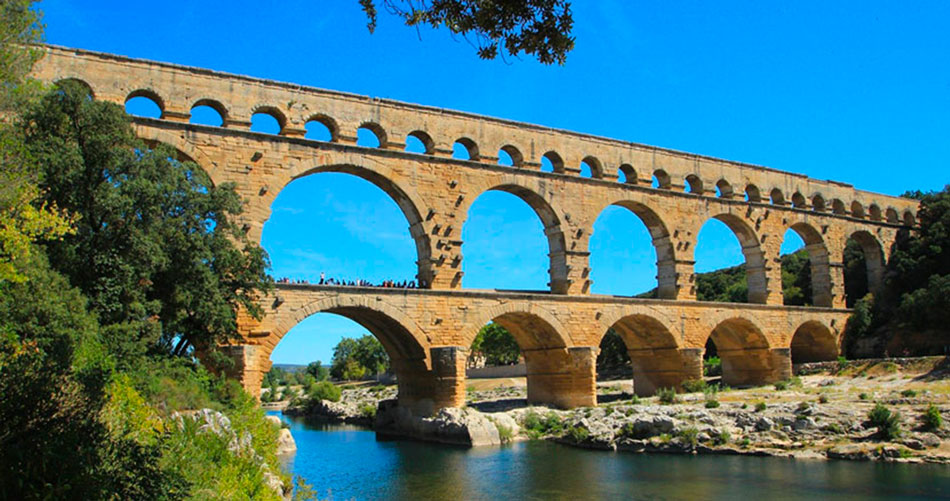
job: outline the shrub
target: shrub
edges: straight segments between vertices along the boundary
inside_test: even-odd
[[[315,384],[310,391],[309,396],[311,400],[327,400],[333,402],[337,402],[341,399],[342,393],[341,389],[328,381],[322,381]]]
[[[640,399],[638,395],[634,394],[632,398],[630,400],[630,405],[638,405],[641,403]]]
[[[705,408],[710,408],[708,409],[716,408],[720,407],[720,403],[716,400],[706,400],[705,405],[704,403]]]
[[[823,427],[826,431],[836,434],[840,434],[844,431],[840,424],[833,422],[828,424]]]
[[[941,428],[943,423],[942,416],[939,409],[935,405],[931,403],[922,416],[923,426],[924,430],[936,430]]]
[[[741,405],[741,409],[746,409],[748,408],[748,404],[744,402]]]
[[[884,362],[881,366],[883,370],[884,370],[889,373],[897,372],[898,368],[897,364],[891,362]]]
[[[568,429],[567,434],[575,443],[580,443],[587,439],[590,435],[589,430],[582,426],[573,426]]]
[[[861,400],[868,400],[870,397],[867,393],[863,392],[859,394],[858,397]]]
[[[370,419],[374,419],[376,415],[377,410],[377,406],[372,403],[367,403],[360,406],[360,416],[364,418]]]
[[[731,439],[731,434],[726,430],[720,430],[713,438],[714,444],[718,445],[722,445],[728,443]]]
[[[756,403],[754,408],[756,412],[761,412],[767,409],[767,405],[764,401],[760,401]]]
[[[698,444],[698,436],[699,432],[696,427],[688,427],[683,429],[679,432],[678,436],[691,446],[694,447]]]
[[[657,390],[657,396],[660,402],[664,404],[672,404],[677,402],[678,400],[675,389],[671,388],[661,388]]]
[[[918,393],[914,390],[912,389],[907,389],[900,392],[901,396],[909,398],[916,397]]]
[[[533,411],[529,411],[524,417],[522,425],[533,437],[537,437],[550,434],[559,434],[563,429],[563,424],[558,416],[553,412],[549,412],[545,417]]]
[[[495,426],[499,434],[499,437],[502,443],[510,443],[513,439],[513,430],[509,427],[499,423],[495,421]]]
[[[788,389],[789,385],[787,381],[779,381],[774,384],[774,386],[775,390],[779,391],[783,391]]]
[[[700,392],[705,390],[707,386],[705,380],[701,379],[696,379],[694,380],[689,380],[682,382],[681,386],[685,392],[689,393]]]
[[[612,407],[607,407],[605,410],[605,416],[609,416],[610,415],[614,412],[614,408]]]
[[[820,394],[818,399],[819,403],[824,404],[828,403],[829,401],[829,397],[825,394]]]
[[[750,439],[746,437],[741,440],[738,444],[740,447],[745,448],[749,447],[751,443]]]
[[[883,404],[877,403],[873,409],[868,414],[868,420],[871,425],[877,428],[879,433],[886,439],[893,439],[901,436],[900,421],[900,414],[889,410]]]
[[[843,356],[838,355],[840,356],[837,357],[838,369],[840,371],[846,368],[848,364],[848,360]]]
[[[721,376],[721,359],[718,357],[711,357],[704,361],[704,376],[711,377],[717,376]]]

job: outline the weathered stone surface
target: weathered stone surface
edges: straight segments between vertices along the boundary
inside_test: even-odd
[[[498,445],[502,443],[496,425],[483,414],[475,410],[464,408],[442,408],[433,416],[416,416],[405,406],[396,405],[396,401],[382,401],[379,405],[376,417],[375,428],[377,432],[413,438],[420,440],[471,446]]]

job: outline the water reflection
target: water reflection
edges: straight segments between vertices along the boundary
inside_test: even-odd
[[[297,455],[287,459],[286,468],[305,477],[325,497],[331,488],[333,499],[461,500],[534,499],[737,499],[758,497],[770,501],[807,498],[872,499],[914,499],[950,496],[950,467],[942,465],[915,465],[721,456],[686,456],[633,454],[582,450],[545,442],[526,442],[498,448],[493,447],[470,449],[409,441],[377,439],[375,432],[351,426],[323,424],[309,426],[286,417],[298,446]]]

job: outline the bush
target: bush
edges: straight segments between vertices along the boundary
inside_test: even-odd
[[[657,396],[660,402],[664,404],[672,404],[677,402],[678,398],[675,389],[671,388],[661,388],[657,390]]]
[[[568,429],[567,434],[573,442],[578,443],[585,441],[589,437],[590,433],[588,429],[582,426],[573,426]]]
[[[789,385],[790,384],[786,381],[779,381],[774,384],[774,386],[775,390],[779,391],[783,391],[788,389]]]
[[[933,431],[941,428],[943,423],[942,416],[939,409],[935,405],[931,403],[922,416],[923,426],[924,429]]]
[[[909,398],[916,397],[918,393],[915,390],[911,389],[907,389],[900,392],[901,396]]]
[[[308,396],[314,401],[325,400],[333,402],[337,402],[341,399],[342,393],[341,389],[328,381],[322,381],[315,384],[311,389]]]
[[[694,380],[689,380],[682,382],[681,386],[685,392],[689,393],[700,392],[705,390],[707,386],[705,380],[701,379],[696,379]]]
[[[727,443],[731,440],[731,434],[726,430],[720,430],[713,438],[714,443],[717,445],[723,445]]]
[[[863,392],[859,394],[858,397],[861,400],[868,400],[870,397],[867,393]]]
[[[704,403],[705,408],[711,409],[720,407],[720,403],[716,400],[706,400],[705,405]]]
[[[767,405],[764,401],[760,401],[756,403],[754,408],[756,412],[761,412],[767,409]]]
[[[699,432],[696,427],[688,427],[683,429],[679,432],[678,436],[686,442],[689,446],[695,447],[698,443],[698,436]]]
[[[824,404],[828,403],[829,401],[829,397],[825,394],[820,394],[818,399],[819,403]]]
[[[704,376],[709,377],[721,376],[721,360],[718,356],[714,356],[704,361]]]
[[[877,403],[873,409],[868,414],[868,420],[869,424],[877,428],[880,435],[887,439],[892,439],[897,438],[901,435],[900,422],[900,414],[889,410],[882,403]]]
[[[638,405],[641,403],[640,399],[638,395],[634,394],[630,400],[630,405]]]
[[[545,417],[533,411],[529,411],[524,417],[522,425],[534,438],[545,435],[554,434],[560,434],[563,430],[563,424],[558,416],[553,412],[549,412]]]
[[[374,419],[376,415],[377,409],[376,404],[371,403],[367,403],[360,406],[360,416],[364,418],[370,419]]]
[[[740,447],[745,448],[749,447],[751,444],[751,440],[748,438],[743,438],[738,444]]]
[[[510,443],[513,439],[513,430],[509,427],[499,423],[495,421],[495,426],[499,434],[500,441],[503,443]]]

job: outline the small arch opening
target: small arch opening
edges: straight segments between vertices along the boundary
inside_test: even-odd
[[[195,124],[219,127],[223,127],[226,114],[225,107],[216,101],[208,99],[203,99],[196,102],[191,109],[189,122]]]
[[[582,161],[580,165],[580,176],[588,178],[602,178],[602,166],[598,159],[592,156],[587,156]]]
[[[661,169],[659,169],[654,171],[652,179],[652,187],[656,189],[670,189],[671,185],[671,179],[668,173]]]
[[[163,103],[159,96],[153,92],[148,90],[137,90],[129,94],[125,104],[125,110],[127,114],[140,117],[158,119],[162,118],[164,108]]]
[[[891,207],[886,210],[886,221],[893,224],[897,224],[901,221],[897,212],[894,208]]]
[[[854,201],[851,206],[851,213],[852,217],[859,218],[865,218],[865,210],[862,204],[858,201]]]
[[[357,146],[372,148],[385,148],[386,144],[386,136],[384,130],[377,124],[368,122],[361,125],[357,130]]]
[[[457,140],[453,145],[453,153],[452,157],[456,159],[475,161],[479,160],[479,155],[477,145],[473,140],[464,137]]]
[[[250,131],[278,135],[282,132],[286,122],[285,116],[273,107],[260,107],[252,114]]]
[[[327,142],[336,142],[338,137],[338,129],[334,120],[324,115],[317,115],[309,119],[304,125],[306,132],[304,137],[308,139]]]
[[[618,181],[622,183],[629,184],[637,184],[637,175],[635,169],[631,165],[627,164],[622,164],[618,169]]]
[[[865,230],[860,230],[851,234],[846,243],[843,257],[844,271],[843,269],[846,307],[853,307],[855,303],[869,293],[877,291],[882,283],[884,270],[884,261],[883,250],[880,243],[875,236]]]
[[[835,360],[839,353],[837,340],[830,330],[818,321],[808,321],[800,326],[793,335],[790,348],[791,359],[793,364],[827,361]]]
[[[560,156],[556,152],[550,151],[542,155],[541,162],[541,171],[544,172],[563,173],[564,169],[564,163]]]
[[[770,200],[773,205],[785,205],[785,197],[783,193],[780,189],[776,188],[770,192]]]
[[[498,156],[498,165],[520,168],[523,164],[523,156],[517,148],[511,145],[505,145],[499,149]]]
[[[767,340],[758,327],[750,321],[743,318],[732,318],[722,322],[713,329],[709,336],[721,360],[722,382],[727,385],[735,387],[758,385],[774,381],[777,375]]]
[[[882,218],[882,212],[880,208],[877,204],[871,204],[868,209],[869,219],[876,221],[880,221]]]
[[[821,194],[815,194],[812,199],[812,206],[814,211],[820,212],[824,212],[826,209],[826,203],[824,199]]]
[[[905,211],[904,214],[903,218],[904,222],[905,225],[911,227],[915,225],[916,223],[916,219],[914,213],[910,211]]]
[[[805,197],[799,192],[795,192],[792,196],[792,204],[794,208],[803,209],[807,207],[807,203]]]
[[[704,193],[704,189],[702,180],[696,175],[692,174],[685,177],[685,182],[684,191],[694,194],[701,195]]]
[[[94,92],[92,88],[86,81],[76,78],[66,78],[58,80],[53,84],[58,87],[65,85],[73,85],[81,87],[90,100],[94,100],[95,96]]]
[[[746,185],[745,193],[745,197],[746,201],[751,202],[757,203],[762,201],[761,193],[757,186],[753,184]]]
[[[409,133],[406,138],[406,143],[404,151],[419,154],[432,154],[434,150],[434,142],[429,134],[421,130],[417,130]]]
[[[732,187],[726,180],[720,179],[716,184],[716,196],[722,198],[732,198],[734,195]]]
[[[845,215],[847,211],[846,212],[846,207],[843,201],[839,199],[833,199],[832,204],[832,213],[840,215]]]

